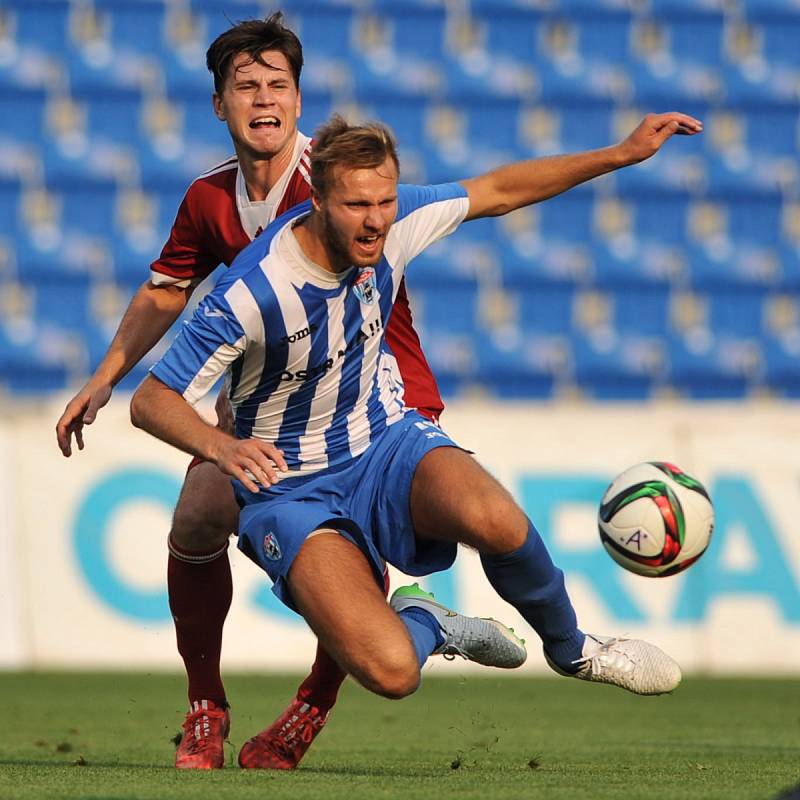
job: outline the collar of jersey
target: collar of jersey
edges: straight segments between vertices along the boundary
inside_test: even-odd
[[[298,272],[307,280],[318,286],[328,289],[340,287],[348,278],[355,268],[354,265],[339,273],[333,273],[321,267],[306,256],[301,247],[293,231],[294,226],[305,218],[309,214],[304,214],[294,219],[279,233],[278,252],[283,250],[283,254],[292,269]]]

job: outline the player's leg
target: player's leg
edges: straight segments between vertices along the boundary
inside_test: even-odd
[[[518,639],[499,623],[461,615],[435,602],[432,597],[415,586],[399,589],[388,606],[375,570],[363,551],[337,531],[330,530],[308,538],[295,558],[288,574],[288,583],[293,601],[328,652],[367,689],[389,698],[402,698],[418,687],[421,668],[432,654],[457,652],[470,660],[493,666],[516,667],[524,661],[525,651]]]
[[[219,707],[224,707],[226,699],[219,668],[223,625],[231,604],[232,584],[230,565],[227,552],[229,537],[236,530],[239,510],[234,498],[229,478],[208,462],[201,462],[189,469],[175,510],[169,537],[168,586],[170,605],[176,629],[178,649],[184,661],[189,682],[188,691],[190,704],[204,700],[210,701]]]
[[[223,766],[222,744],[229,727],[226,696],[220,672],[220,661],[223,627],[232,599],[232,581],[227,549],[230,534],[237,529],[239,512],[229,478],[209,462],[199,462],[189,470],[177,504],[169,537],[168,590],[179,650],[187,670],[190,712],[184,725],[187,732],[176,756],[176,765],[183,768]],[[311,672],[298,689],[297,696],[272,726],[279,730],[283,727],[284,717],[295,717],[299,708],[314,709],[316,718],[326,719],[346,675],[337,663],[320,646]],[[216,727],[219,741],[212,744],[205,735],[200,742],[194,741],[193,731],[213,733],[211,727]],[[284,763],[272,765],[276,768],[286,768]],[[199,718],[202,725],[194,726],[195,718]]]
[[[479,550],[488,579],[501,597],[515,606],[542,639],[548,655],[565,670],[575,670],[571,663],[581,657],[584,635],[577,626],[576,615],[566,591],[562,572],[554,566],[538,533],[508,492],[468,454],[456,448],[440,447],[426,454],[417,467],[412,483],[410,505],[414,527],[418,538],[456,540]]]
[[[305,541],[291,566],[288,576],[288,586],[295,605],[317,635],[323,652],[330,653],[367,688],[389,697],[401,697],[413,691],[419,682],[419,662],[408,629],[387,604],[384,594],[366,557],[357,547],[336,531],[324,531],[315,534]],[[299,700],[278,721],[246,742],[239,753],[239,765],[248,769],[291,769],[295,767],[311,742],[321,731],[328,713]],[[439,642],[431,625],[420,625],[416,632],[420,647],[433,651]]]
[[[177,644],[186,669],[190,710],[184,723],[184,732],[176,754],[176,767],[181,768],[221,768],[224,764],[224,740],[227,736],[230,724],[225,692],[220,673],[220,659],[223,627],[232,600],[232,581],[227,549],[230,534],[236,530],[239,510],[234,498],[230,482],[212,463],[198,462],[189,469],[175,511],[168,541],[168,595],[176,632]]]
[[[675,662],[652,645],[634,640],[625,641],[584,635],[578,627],[576,615],[566,590],[563,573],[553,563],[539,534],[505,489],[464,451],[449,447],[441,447],[426,454],[418,464],[412,482],[410,501],[412,520],[418,538],[461,542],[477,549],[487,578],[501,597],[515,607],[542,639],[547,661],[560,673],[614,684],[638,693],[656,694],[674,689],[680,680],[680,670]]]
[[[412,693],[418,686],[420,662],[426,659],[439,643],[431,639],[430,651],[418,658],[409,630],[398,615],[391,610],[377,581],[373,569],[364,553],[350,541],[336,531],[323,531],[308,538],[299,551],[288,574],[288,583],[293,601],[326,650],[340,665],[366,688],[378,694],[391,698],[400,698]]]

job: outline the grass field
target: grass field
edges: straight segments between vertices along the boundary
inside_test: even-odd
[[[638,698],[612,688],[553,678],[492,678],[436,679],[428,676],[417,695],[401,702],[382,701],[352,684],[345,685],[331,722],[295,773],[248,772],[235,767],[236,747],[274,718],[297,684],[294,677],[233,676],[227,679],[234,721],[226,769],[212,773],[178,772],[172,768],[173,738],[182,720],[183,680],[171,675],[0,673],[4,718],[0,740],[0,799],[5,800],[80,798],[225,799],[230,798],[356,800],[364,799],[529,798],[646,798],[650,800],[769,798],[800,780],[800,687],[796,681],[688,679],[672,697]]]

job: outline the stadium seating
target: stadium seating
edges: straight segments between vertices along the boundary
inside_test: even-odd
[[[625,135],[645,111],[677,108],[705,119],[704,135],[670,144],[658,157],[506,218],[473,223],[419,257],[408,272],[413,307],[427,353],[446,394],[477,392],[507,398],[553,398],[571,392],[598,399],[635,400],[667,393],[702,399],[762,394],[800,398],[800,158],[800,5],[791,0],[470,0],[289,0],[283,7],[305,46],[302,130],[309,133],[335,109],[387,121],[400,139],[404,181],[446,181],[470,176],[508,160],[600,147]],[[233,21],[265,14],[271,7],[257,0],[6,0],[0,8],[0,294],[5,315],[0,331],[0,390],[29,395],[76,386],[98,362],[130,294],[146,278],[189,181],[232,151],[225,127],[212,115],[204,48]]]

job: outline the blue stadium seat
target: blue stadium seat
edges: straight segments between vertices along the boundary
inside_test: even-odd
[[[421,338],[425,353],[442,392],[446,396],[452,396],[462,391],[474,377],[476,368],[475,344],[477,339],[476,328],[479,315],[479,297],[476,289],[468,285],[433,288],[428,290],[412,289],[411,302],[416,328]]]
[[[428,104],[421,98],[410,96],[397,96],[393,94],[382,97],[373,90],[358,93],[359,104],[371,111],[370,116],[390,126],[398,142],[401,147],[422,150],[426,143],[426,121],[428,113]],[[304,97],[303,124],[305,125],[307,115]]]
[[[539,207],[540,219],[540,228],[544,235],[556,239],[584,242],[590,238],[592,229],[593,199],[590,187],[583,188],[579,187],[570,192],[547,201]]]
[[[484,45],[487,52],[493,55],[517,60],[528,65],[535,64],[539,59],[539,43],[541,35],[542,13],[533,8],[514,7],[509,4],[504,6],[500,4],[483,0],[472,0],[472,16],[485,33]]]
[[[617,287],[612,293],[612,304],[613,312],[612,321],[613,327],[621,336],[638,336],[663,338],[671,334],[670,317],[671,292],[667,286],[650,285],[650,286]]]
[[[668,245],[641,239],[625,240],[618,242],[592,242],[592,254],[594,258],[594,284],[602,289],[609,290],[628,288],[641,288],[670,289],[684,284],[687,271],[687,256],[684,248],[679,245]]]
[[[20,182],[0,175],[0,235],[6,234],[10,236],[16,235],[17,230],[19,223],[18,219],[20,211],[20,200],[22,195]]]
[[[595,61],[618,63],[627,61],[630,53],[631,23],[631,12],[623,8],[612,9],[599,7],[592,11],[586,10],[571,17],[576,24],[579,50],[582,58]]]
[[[300,23],[297,27],[298,34],[303,44],[304,58],[309,61],[320,57],[324,57],[346,61],[348,53],[352,46],[354,15],[354,10],[351,6],[309,2],[287,9],[292,15],[290,22],[296,17]]]
[[[37,281],[34,293],[34,316],[38,323],[72,331],[83,332],[91,317],[90,295],[91,279],[87,274],[76,273],[71,275],[65,274],[57,278]]]
[[[796,293],[800,293],[800,247],[794,246],[788,243],[784,243],[778,249],[781,267],[781,271],[780,288],[785,291],[790,291]]]
[[[669,339],[670,382],[685,397],[701,400],[716,399],[742,399],[760,384],[762,366],[762,352],[757,340],[747,338],[727,337],[707,337],[695,343],[679,337]]]
[[[440,334],[471,336],[477,326],[479,317],[479,296],[476,286],[465,283],[461,285],[434,288],[424,291],[413,289],[413,306],[416,320],[420,328],[430,340]]]
[[[700,14],[691,12],[681,13],[675,11],[665,19],[668,33],[670,54],[679,62],[697,62],[714,65],[720,62],[722,54],[724,19],[721,12]]]
[[[97,181],[92,184],[85,183],[80,185],[66,184],[58,187],[62,203],[61,208],[61,223],[66,230],[74,229],[89,235],[109,236],[113,234],[116,228],[116,203],[117,197],[116,186],[113,181]]]
[[[722,69],[719,62],[707,64],[675,62],[665,71],[644,65],[632,71],[633,100],[639,107],[659,109],[679,107],[681,111],[703,119],[705,115],[696,108],[721,103],[725,97],[725,90]]]
[[[581,104],[593,104],[626,103],[630,101],[632,77],[628,70],[622,65],[609,61],[605,62],[578,61],[564,64],[558,62],[544,61],[536,65],[536,74],[539,81],[539,99],[542,104],[558,106]]]
[[[619,171],[612,177],[619,194],[623,198],[653,195],[663,196],[664,194],[677,195],[687,199],[690,194],[696,194],[708,185],[709,159],[703,157],[691,143],[687,141],[687,148],[681,147],[679,153],[676,148],[667,147],[655,158],[649,159],[641,163]]]
[[[613,142],[616,138],[612,128],[613,104],[605,102],[599,102],[588,104],[565,104],[560,106],[558,110],[560,121],[560,141],[564,152],[570,152],[604,147]]]
[[[212,74],[207,70],[204,57],[205,49],[199,48],[195,51],[183,52],[176,48],[171,48],[162,54],[160,61],[168,96],[175,98],[179,98],[188,94],[194,95],[203,94],[210,96],[214,89]]]
[[[703,291],[713,291],[720,288],[750,290],[763,294],[770,289],[775,289],[784,284],[784,280],[780,252],[775,248],[742,243],[738,245],[727,243],[719,247],[698,245],[692,245],[687,250],[689,261],[689,277],[692,288]]]
[[[567,380],[571,367],[568,343],[563,337],[554,337],[527,335],[523,338],[513,330],[479,337],[477,344],[477,370],[476,379],[481,387],[489,390],[498,398],[511,400],[552,398],[559,384]]]
[[[403,58],[438,60],[444,50],[446,17],[446,5],[442,2],[430,2],[423,0],[396,2],[396,0],[374,0],[373,10],[380,16],[382,21],[388,23],[391,30],[391,48]]]
[[[89,136],[93,139],[100,139],[120,145],[138,147],[146,135],[142,125],[142,96],[139,88],[133,87],[125,89],[116,87],[111,90],[104,91],[74,92],[72,98],[85,105],[87,112],[87,126]]]
[[[116,236],[111,240],[112,268],[112,274],[115,282],[124,292],[132,295],[135,290],[150,277],[150,265],[159,255],[164,242],[160,241],[153,247],[143,247],[136,242],[132,242],[122,236]]]
[[[711,329],[716,335],[743,338],[757,339],[765,332],[764,311],[766,291],[754,288],[744,289],[733,289],[725,287],[712,290],[705,294],[709,310],[709,320]]]
[[[34,287],[39,284],[54,283],[66,283],[75,291],[88,287],[93,279],[104,279],[111,276],[111,250],[108,237],[102,236],[89,236],[81,232],[71,231],[61,231],[57,239],[41,241],[36,235],[26,231],[20,231],[16,238],[19,278],[27,285]]]
[[[192,13],[201,17],[204,24],[207,42],[208,44],[221,33],[228,29],[232,23],[247,19],[265,17],[265,6],[257,0],[190,0],[190,9]]]
[[[759,25],[764,37],[764,52],[768,54],[770,61],[775,64],[786,64],[796,67],[800,67],[800,48],[797,44],[800,40],[800,14],[786,16],[779,19],[760,19]]]
[[[731,236],[736,240],[771,246],[776,244],[776,232],[780,230],[782,209],[781,199],[774,196],[763,196],[761,197],[732,197],[727,204],[727,211]]]
[[[793,107],[759,107],[748,113],[744,112],[737,112],[743,115],[746,121],[746,141],[748,149],[756,153],[764,153],[796,157],[798,149],[798,129],[800,122],[797,105]]]
[[[514,152],[518,146],[519,140],[519,122],[520,102],[512,98],[487,98],[474,106],[468,105],[465,109],[465,115],[467,131],[467,136],[470,142],[481,143],[490,143],[494,149],[503,150]]]
[[[73,4],[68,0],[5,0],[4,5],[10,9],[16,30],[16,41],[23,46],[33,46],[43,51],[54,53],[62,52],[65,43],[69,41],[70,16]]]
[[[689,203],[687,199],[678,194],[671,195],[655,195],[641,196],[636,199],[635,208],[634,223],[637,235],[666,243],[676,244],[684,240],[687,232],[687,218]]]
[[[534,291],[541,287],[552,285],[572,291],[589,280],[592,273],[593,265],[589,248],[584,243],[545,238],[520,236],[501,240],[497,251],[500,262],[503,287],[511,291],[527,288]]]
[[[660,339],[635,335],[617,336],[612,333],[601,336],[573,336],[572,347],[574,362],[574,379],[577,386],[588,396],[597,400],[615,400],[638,401],[650,398],[662,384],[664,376],[664,362],[663,345]]]
[[[60,357],[57,348],[48,348],[44,338],[53,338],[33,328],[20,335],[16,335],[6,327],[0,325],[0,387],[11,393],[23,396],[32,395],[44,395],[65,389],[69,379],[69,371],[65,360]]]
[[[0,137],[26,143],[38,142],[43,137],[47,94],[45,90],[41,88],[18,86],[5,86],[0,93]]]
[[[165,47],[164,29],[167,3],[163,0],[94,0],[94,7],[99,14],[106,15],[110,22],[110,39],[115,51],[131,50],[138,52],[159,55]]]
[[[756,71],[743,69],[741,64],[722,64],[722,70],[726,100],[731,107],[741,110],[755,110],[765,107],[793,107],[796,103],[795,70],[786,65],[764,62],[764,68]]]
[[[792,335],[784,337],[767,337],[764,342],[764,351],[765,383],[771,391],[780,396],[793,399],[800,399],[800,336],[796,330]]]
[[[552,284],[522,289],[518,293],[519,305],[519,326],[526,333],[531,332],[548,335],[569,335],[573,327],[573,304],[576,294],[574,287],[568,285]]]
[[[230,138],[225,124],[221,122],[214,114],[211,100],[211,84],[210,80],[207,90],[201,93],[171,98],[178,106],[182,113],[183,119],[182,135],[188,143],[192,141],[203,142],[223,149],[227,152],[231,150]]]
[[[740,160],[714,155],[708,156],[705,161],[706,173],[706,195],[722,200],[731,199],[756,202],[762,200],[780,203],[784,192],[794,182],[793,165],[785,157],[768,155],[751,155]]]
[[[490,258],[486,247],[461,237],[449,237],[438,242],[416,257],[411,263],[406,274],[409,288],[413,291],[417,289],[442,289],[446,291],[450,288],[465,289],[471,290],[471,294],[475,293],[488,267],[487,263]]]

